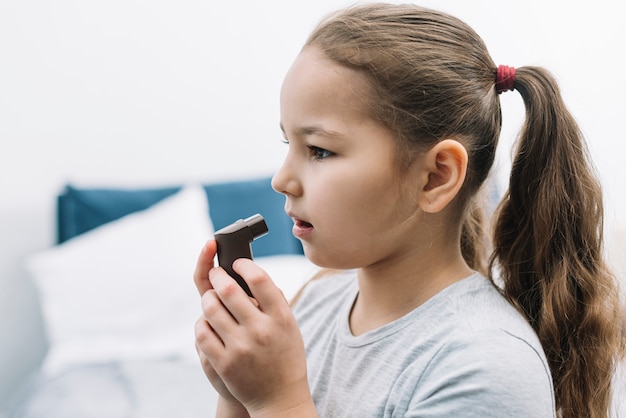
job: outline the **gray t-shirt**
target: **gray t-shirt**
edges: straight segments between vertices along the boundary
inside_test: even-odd
[[[554,395],[550,373],[545,356],[535,333],[525,320],[500,294],[491,282],[479,274],[475,274],[446,288],[414,310],[393,322],[359,336],[352,335],[349,326],[349,313],[358,294],[356,272],[348,271],[319,278],[309,283],[294,306],[294,312],[302,332],[306,349],[309,384],[320,417],[555,417]]]

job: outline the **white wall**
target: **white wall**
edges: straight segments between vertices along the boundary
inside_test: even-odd
[[[241,1],[159,0],[56,0],[22,0],[0,2],[0,252],[0,274],[13,270],[14,256],[53,243],[53,198],[66,181],[87,185],[156,185],[271,173],[280,163],[284,152],[278,127],[278,93],[283,76],[315,22],[326,12],[350,2],[339,0],[296,1],[292,0]],[[610,225],[626,222],[626,198],[620,187],[626,139],[622,123],[626,116],[623,45],[626,34],[617,3],[607,0],[584,3],[536,0],[522,2],[446,0],[421,2],[453,13],[469,22],[485,39],[496,62],[514,66],[542,65],[553,71],[560,80],[563,93],[586,134],[607,191],[607,220]],[[510,142],[524,113],[518,93],[503,94],[505,126],[503,137]],[[500,149],[504,157],[509,156],[510,146]]]

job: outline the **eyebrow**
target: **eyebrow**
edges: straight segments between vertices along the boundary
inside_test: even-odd
[[[295,130],[296,134],[302,136],[308,136],[313,135],[322,136],[330,138],[340,138],[344,136],[336,131],[330,130],[316,125],[311,126],[306,126],[300,127]],[[280,126],[282,133],[286,133],[281,122]]]

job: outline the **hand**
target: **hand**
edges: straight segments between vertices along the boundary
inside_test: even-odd
[[[202,295],[203,318],[196,327],[196,340],[198,349],[205,361],[204,370],[222,396],[229,395],[241,402],[251,414],[271,414],[275,415],[303,407],[314,411],[307,382],[305,353],[301,336],[291,310],[282,293],[263,270],[250,260],[244,259],[237,260],[232,268],[245,279],[256,299],[251,299],[223,269],[214,267],[208,256],[204,261],[199,261],[199,273],[195,283]],[[209,284],[201,276],[209,268]],[[214,254],[210,243],[208,253]]]

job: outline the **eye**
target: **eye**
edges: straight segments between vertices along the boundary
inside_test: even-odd
[[[320,161],[332,156],[335,155],[333,152],[316,146],[308,146],[309,149],[313,158],[316,160]]]

